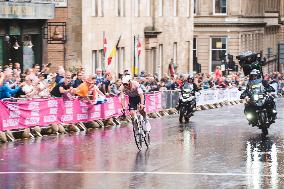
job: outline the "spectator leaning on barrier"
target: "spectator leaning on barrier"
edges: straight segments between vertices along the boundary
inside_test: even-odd
[[[71,76],[72,74],[70,72],[66,72],[65,74],[64,81],[63,83],[59,83],[55,86],[51,92],[51,95],[55,97],[61,97],[64,95],[62,94],[72,93],[72,89],[73,89],[71,85]]]
[[[14,95],[19,92],[21,88],[20,89],[21,84],[20,86],[15,86],[15,88],[13,89],[6,83],[4,82],[5,78],[5,73],[1,72],[0,75],[0,99],[9,98],[10,98]]]

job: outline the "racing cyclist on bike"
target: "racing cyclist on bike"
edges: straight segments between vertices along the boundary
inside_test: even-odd
[[[129,75],[125,75],[122,79],[122,84],[119,89],[120,91],[120,96],[123,113],[125,113],[125,96],[126,94],[129,98],[129,100],[128,109],[129,109],[132,121],[133,122],[136,116],[136,112],[138,109],[140,113],[143,117],[146,122],[146,113],[144,110],[145,106],[145,102],[144,93],[140,85],[137,81],[132,80],[132,77]]]

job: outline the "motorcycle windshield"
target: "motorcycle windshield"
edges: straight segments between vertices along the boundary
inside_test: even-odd
[[[261,81],[260,82],[256,82],[251,84],[250,88],[250,92],[253,94],[263,94],[264,92],[264,88]]]

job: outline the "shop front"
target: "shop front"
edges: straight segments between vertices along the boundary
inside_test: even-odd
[[[45,42],[43,37],[44,27],[48,19],[52,19],[54,16],[54,4],[50,3],[24,3],[4,2],[0,2],[0,64],[2,68],[6,65],[13,63],[20,63],[22,69],[25,70],[32,67],[33,65],[37,64],[41,65],[43,62],[43,55],[47,53],[47,49],[43,47]]]

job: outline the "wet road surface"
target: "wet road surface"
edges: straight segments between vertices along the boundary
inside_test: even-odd
[[[84,133],[69,135],[49,136],[32,140],[27,140],[4,144],[0,144],[0,188],[42,188],[60,188],[64,189],[75,188],[85,188],[89,189],[98,188],[114,189],[139,188],[147,189],[154,188],[255,188],[284,188],[284,107],[284,98],[277,101],[278,113],[278,120],[270,127],[268,137],[263,138],[259,129],[249,126],[243,115],[243,105],[230,106],[212,110],[196,112],[189,124],[179,125],[177,116],[172,116],[151,120],[152,127],[151,136],[151,146],[149,150],[138,151],[134,143],[131,127],[115,127],[104,130],[97,130],[91,133]]]

